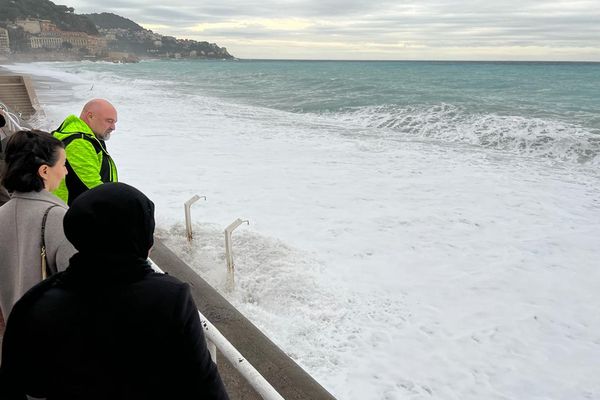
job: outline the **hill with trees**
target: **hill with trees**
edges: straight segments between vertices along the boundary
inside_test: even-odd
[[[91,36],[100,37],[106,41],[105,47],[107,51],[126,53],[142,57],[208,58],[229,59],[234,58],[226,50],[213,43],[184,39],[180,39],[170,36],[164,36],[146,29],[131,20],[112,13],[75,14],[74,8],[63,5],[57,5],[49,0],[0,0],[0,26],[7,29],[9,33],[11,52],[20,54],[44,51],[49,54],[57,48],[32,48],[30,41],[31,36],[44,36],[44,33],[27,32],[22,26],[14,23],[18,20],[28,19],[51,21],[60,31],[71,32],[83,32]],[[67,42],[62,50],[68,50],[75,46]]]
[[[14,21],[18,19],[32,18],[51,21],[59,28],[64,31],[84,32],[91,35],[98,35],[98,31],[94,23],[86,16],[80,15],[74,13],[74,8],[63,5],[57,5],[51,1],[47,0],[0,0],[0,20],[5,21]]]
[[[224,49],[213,43],[184,39],[178,39],[174,37],[160,35],[144,28],[131,20],[112,13],[101,13],[99,14],[85,14],[96,26],[100,33],[112,38],[107,43],[109,49],[115,51],[129,52],[133,54],[151,56],[178,55],[184,57],[215,58],[229,59],[233,57]]]
[[[90,19],[98,28],[105,29],[124,29],[135,32],[145,30],[144,28],[131,20],[112,13],[94,13],[90,14],[84,14],[82,15]]]

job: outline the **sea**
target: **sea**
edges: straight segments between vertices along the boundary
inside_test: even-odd
[[[156,203],[157,235],[339,400],[454,399],[460,400],[551,399],[600,399],[600,63],[368,61],[161,60],[127,64],[76,62],[11,64],[8,69],[33,75],[44,113],[36,122],[39,128],[54,130],[67,114],[78,113],[87,99],[108,98],[118,109],[118,125],[107,147],[118,164],[120,180],[138,187]],[[235,284],[229,285],[224,246],[224,228],[239,218],[246,221],[232,233]],[[204,196],[191,207],[193,242],[186,241],[183,204],[194,195]]]

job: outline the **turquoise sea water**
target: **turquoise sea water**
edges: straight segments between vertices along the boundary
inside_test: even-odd
[[[137,79],[143,75],[156,79],[177,81],[193,90],[202,90],[205,94],[244,100],[254,104],[297,112],[337,111],[355,107],[391,105],[432,105],[443,103],[458,105],[475,112],[497,112],[501,114],[555,118],[568,122],[576,122],[600,130],[600,63],[421,62],[259,61],[218,62],[202,61],[166,61],[114,66],[126,76]],[[106,71],[107,65],[92,65],[88,68]]]
[[[515,151],[581,163],[594,162],[600,151],[600,63],[423,62],[313,61],[176,61],[151,61],[127,65],[89,64],[83,68],[90,71],[117,74],[125,80],[135,84],[136,80],[154,80],[167,89],[166,95],[191,94],[214,97],[236,103],[316,116],[347,124],[349,128],[379,129],[379,134],[388,137],[396,135],[400,138],[421,137]]]

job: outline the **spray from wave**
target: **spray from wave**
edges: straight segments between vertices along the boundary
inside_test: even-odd
[[[498,150],[510,151],[526,155],[547,157],[551,159],[593,165],[600,165],[600,132],[580,126],[560,121],[539,118],[518,116],[504,116],[495,114],[469,113],[457,106],[445,104],[430,106],[400,106],[392,105],[361,107],[322,115],[353,126],[382,129],[388,137],[396,137],[400,134],[406,137],[414,137],[441,140],[447,142],[463,143]]]

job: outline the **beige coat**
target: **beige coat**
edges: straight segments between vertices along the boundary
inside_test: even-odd
[[[47,253],[48,269],[54,272],[66,269],[69,259],[76,251],[72,245],[68,242],[64,234],[62,221],[67,208],[64,202],[49,192],[43,190],[39,192],[14,193],[10,201],[0,207],[0,307],[6,321],[14,304],[23,294],[42,279],[41,272],[41,232],[43,215],[48,208],[53,205],[59,205],[50,210],[46,221],[45,238]]]

